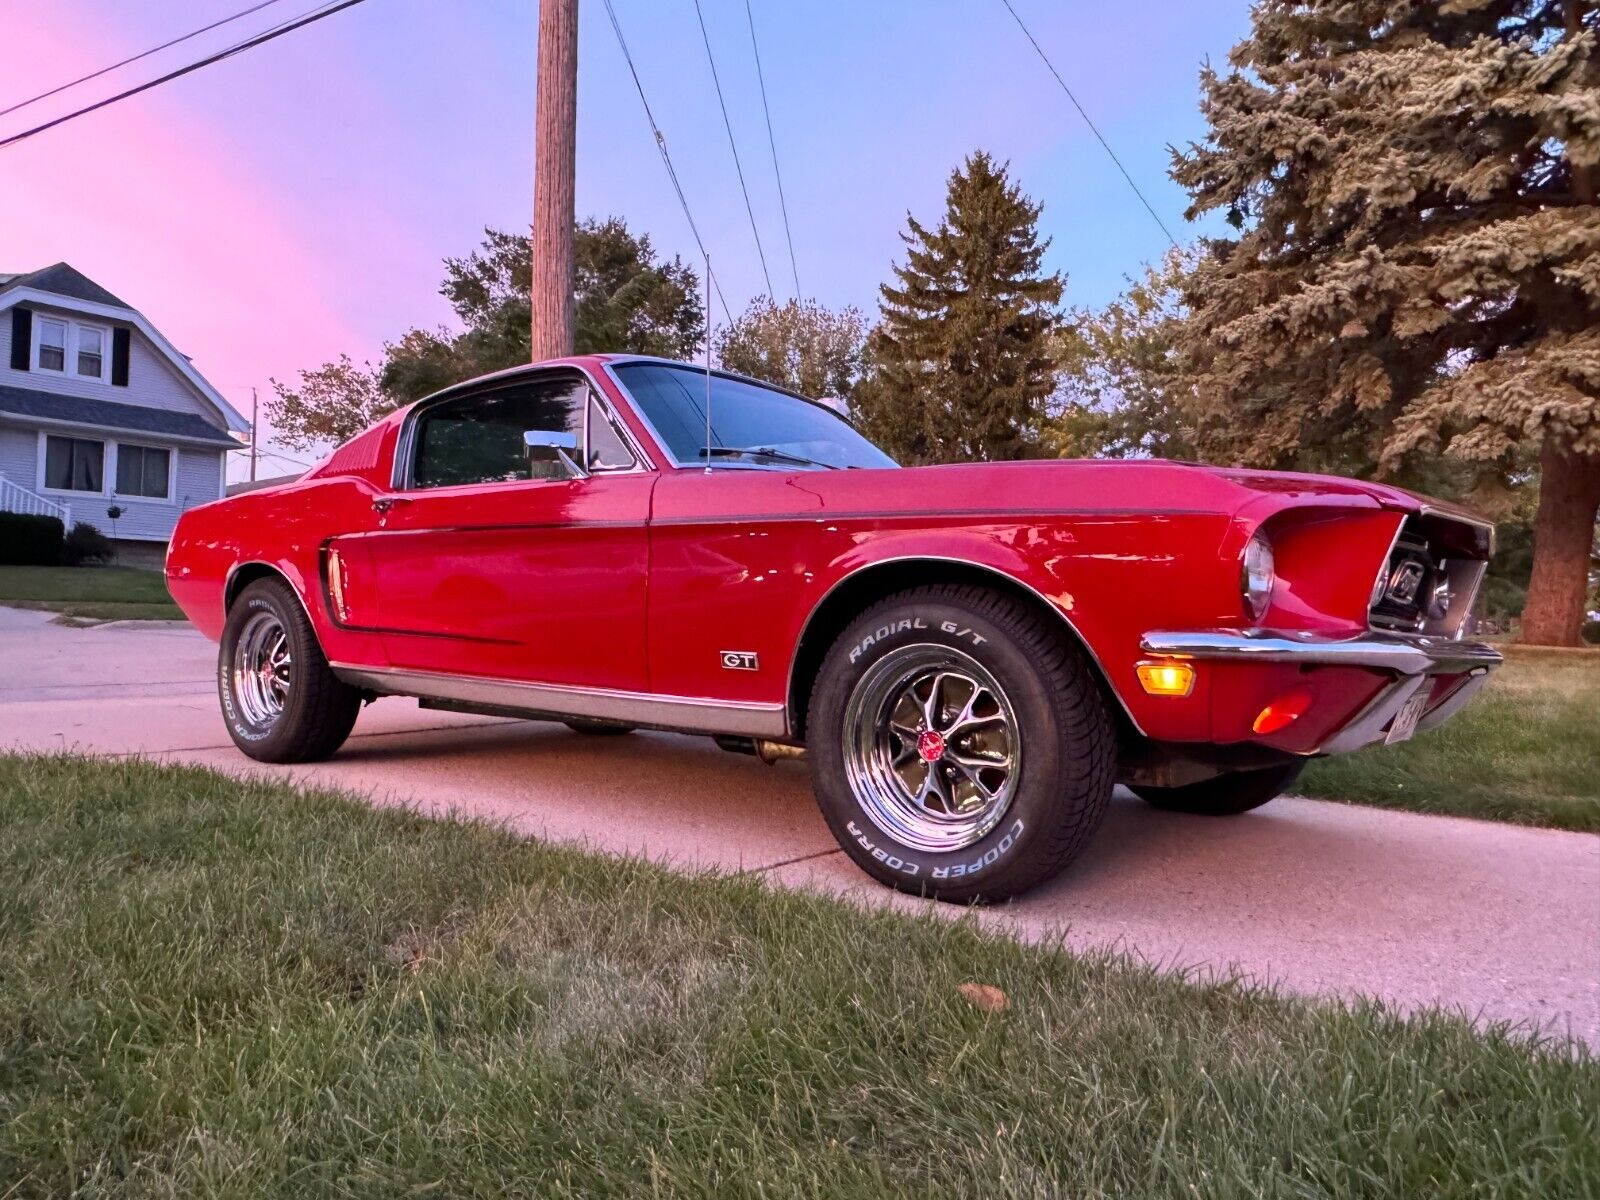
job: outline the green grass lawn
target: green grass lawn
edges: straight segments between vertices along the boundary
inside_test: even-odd
[[[1542,652],[1511,649],[1507,661],[1470,705],[1447,724],[1401,745],[1373,747],[1356,753],[1312,762],[1293,790],[1301,794],[1391,808],[1450,814],[1600,833],[1600,652]]]
[[[112,566],[88,567],[0,566],[0,605],[47,610],[86,620],[137,619],[182,620],[182,613],[171,600],[161,571]]]
[[[1456,1018],[1313,1005],[1236,984],[1192,984],[1114,960],[984,938],[970,923],[873,912],[734,879],[698,878],[531,843],[476,824],[431,821],[321,794],[143,763],[0,756],[0,1196],[732,1196],[1544,1197],[1593,1195],[1600,1176],[1600,1067],[1587,1052],[1478,1033]],[[1002,988],[1010,1007],[980,1012],[958,990],[971,980]]]

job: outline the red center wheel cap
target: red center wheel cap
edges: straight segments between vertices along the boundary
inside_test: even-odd
[[[924,762],[933,763],[943,758],[946,748],[945,738],[938,731],[926,730],[920,734],[917,740],[917,750],[919,755]]]

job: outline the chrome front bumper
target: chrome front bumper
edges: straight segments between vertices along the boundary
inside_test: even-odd
[[[1504,659],[1500,652],[1483,643],[1422,636],[1408,637],[1375,631],[1347,638],[1334,638],[1297,631],[1249,630],[1214,630],[1194,632],[1151,632],[1140,641],[1143,653],[1160,657],[1356,667],[1393,672],[1396,678],[1313,752],[1323,754],[1346,752],[1382,740],[1392,720],[1417,692],[1432,685],[1434,676],[1466,674],[1469,678],[1425,714],[1417,726],[1418,732],[1440,725],[1462,708],[1478,691]]]

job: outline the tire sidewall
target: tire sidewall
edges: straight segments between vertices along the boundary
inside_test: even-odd
[[[219,647],[217,671],[218,691],[223,717],[230,736],[238,747],[253,756],[271,753],[295,726],[300,704],[300,690],[291,685],[282,711],[271,725],[264,726],[253,723],[238,708],[231,685],[232,662],[239,635],[251,617],[263,612],[272,614],[284,629],[294,664],[306,662],[302,630],[280,587],[258,582],[248,587],[231,608]]]
[[[1052,696],[1025,654],[1008,633],[983,616],[947,602],[909,598],[872,610],[850,626],[831,650],[821,672],[808,721],[808,746],[822,811],[840,844],[867,872],[908,892],[981,895],[986,884],[1006,875],[1026,858],[1035,839],[1046,831],[1048,809],[1060,800],[1056,784],[1068,756]],[[996,826],[971,846],[955,852],[933,852],[905,845],[878,827],[855,796],[846,770],[844,717],[851,692],[874,663],[898,649],[922,643],[953,648],[978,660],[1005,692],[1016,717],[1023,753],[1010,805]]]

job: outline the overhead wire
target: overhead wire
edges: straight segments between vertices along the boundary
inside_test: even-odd
[[[51,129],[197,71],[207,66],[239,54],[363,2],[365,0],[337,0],[296,18],[289,20],[216,53],[211,54],[152,80],[0,140],[0,150]]]
[[[767,290],[769,297],[773,295],[773,288],[738,150],[707,30],[700,0],[692,0],[699,25],[734,162]]]
[[[681,206],[703,262],[709,264],[709,255],[694,219],[677,173],[672,162],[665,137],[655,119],[611,0],[603,0],[610,22],[631,75],[670,181]],[[729,324],[734,320],[721,288],[720,281],[710,274],[709,268],[707,272]],[[706,317],[709,332],[711,315],[708,311]]]
[[[801,292],[794,247],[779,163],[765,83],[750,0],[745,0],[747,18],[774,171],[794,285],[795,298],[797,302],[801,299]]]
[[[250,7],[179,36],[90,73],[77,78],[0,110],[0,116],[4,116],[135,62],[270,6],[281,0],[262,0]]]
[[[1011,0],[1001,0],[1038,55],[1091,131],[1095,136],[1141,203],[1175,249],[1178,245],[1175,238],[1080,103],[1014,7]]]

